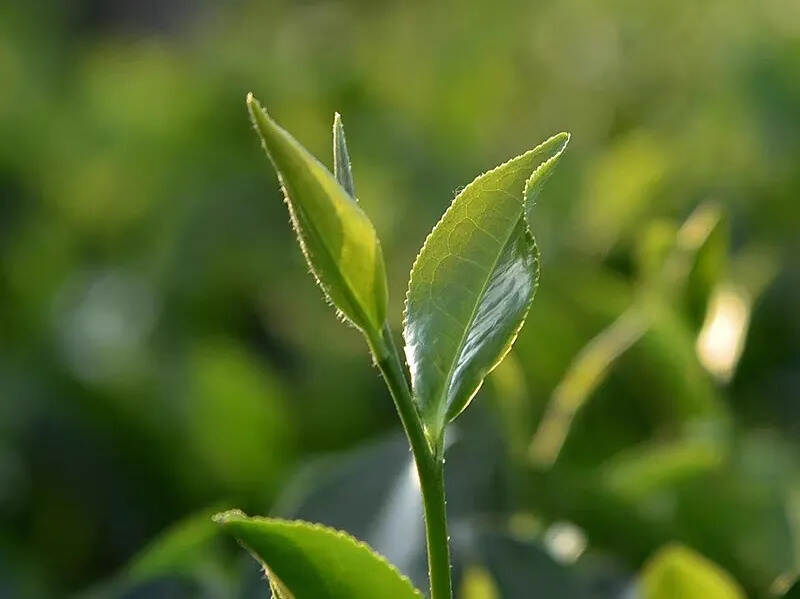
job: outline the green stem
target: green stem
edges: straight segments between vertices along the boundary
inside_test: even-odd
[[[447,528],[445,490],[443,472],[444,463],[442,457],[435,457],[428,472],[424,474],[418,463],[418,469],[424,505],[431,599],[452,599],[449,546],[449,540]]]
[[[430,590],[430,599],[452,599],[450,569],[449,540],[447,530],[445,492],[443,473],[444,459],[443,443],[433,449],[429,444],[421,419],[415,406],[396,346],[386,324],[382,331],[372,338],[368,337],[368,342],[379,369],[389,389],[409,441],[417,469],[424,506]]]

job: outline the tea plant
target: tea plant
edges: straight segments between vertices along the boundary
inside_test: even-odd
[[[449,599],[452,595],[443,470],[446,427],[467,407],[487,376],[507,354],[525,320],[537,286],[539,267],[538,251],[530,226],[534,203],[570,140],[564,132],[476,178],[459,193],[427,238],[411,270],[403,321],[403,333],[410,385],[387,321],[387,283],[380,241],[373,226],[357,201],[343,125],[337,113],[333,128],[333,174],[273,120],[251,94],[246,98],[250,117],[279,178],[295,232],[313,276],[342,319],[360,330],[391,394],[415,459],[424,508],[431,599]],[[318,525],[265,518],[249,518],[239,511],[229,511],[215,518],[264,564],[274,596],[318,599],[421,596],[408,580],[382,558],[348,535]]]

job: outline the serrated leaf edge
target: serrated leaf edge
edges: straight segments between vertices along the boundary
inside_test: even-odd
[[[223,526],[235,521],[256,523],[261,522],[269,524],[277,524],[287,528],[310,529],[330,534],[350,543],[355,546],[358,550],[367,552],[373,557],[388,567],[388,569],[399,577],[419,599],[424,599],[423,595],[412,583],[408,577],[404,574],[384,556],[366,543],[343,531],[318,523],[309,522],[301,519],[295,520],[258,516],[249,516],[237,508],[216,514],[212,517],[213,521]],[[252,554],[253,552],[236,535],[232,533],[240,544]],[[261,558],[257,558],[259,562],[263,562]],[[268,564],[263,565],[268,568]]]
[[[311,258],[312,254],[303,236],[296,213],[298,209],[302,210],[302,206],[292,200],[284,183],[283,175],[275,163],[269,151],[266,141],[259,128],[254,110],[257,110],[278,129],[282,131],[304,152],[323,169],[329,173],[347,196],[370,223],[371,221],[353,196],[341,184],[333,173],[315,156],[304,147],[296,138],[273,119],[269,115],[257,98],[250,91],[245,99],[250,117],[251,124],[278,178],[281,193],[290,215],[290,223],[295,234],[305,261],[315,282],[323,292],[325,300],[335,311],[338,320],[366,334],[368,324],[378,328],[383,323],[373,323],[362,307],[348,281],[336,271],[336,277],[346,291],[351,304],[358,312],[363,324],[357,322],[351,318],[340,308],[336,304],[328,289],[329,285],[315,267]],[[376,231],[375,239],[376,243],[376,255],[383,261],[383,253],[381,243]],[[316,231],[310,219],[305,220],[318,238],[323,239]],[[324,242],[323,247],[328,254],[333,255]]]
[[[539,286],[541,269],[540,251],[527,216],[527,205],[530,186],[537,178],[543,169],[550,169],[560,158],[570,139],[571,134],[567,133],[567,138],[563,147],[559,152],[539,165],[533,172],[527,181],[523,193],[523,205],[522,216],[525,226],[524,232],[532,246],[534,256],[535,270],[532,293],[518,326],[509,337],[509,341],[499,354],[497,359],[487,370],[483,380],[478,384],[461,409],[450,417],[449,421],[453,420],[467,408],[480,390],[486,378],[503,360],[511,350],[526,321]],[[561,133],[553,136],[532,150],[534,151]],[[535,197],[531,202],[531,208],[535,207]]]
[[[444,426],[463,412],[470,404],[481,388],[485,379],[502,361],[509,353],[525,322],[537,290],[540,277],[540,253],[528,220],[526,207],[530,186],[542,170],[551,168],[561,157],[571,138],[571,134],[567,132],[560,132],[550,137],[533,148],[509,159],[497,166],[478,175],[467,185],[456,194],[448,207],[426,237],[412,264],[410,272],[408,285],[404,301],[402,324],[403,341],[407,343],[405,333],[408,320],[408,308],[410,292],[414,279],[414,273],[418,262],[424,250],[437,228],[454,208],[456,201],[482,178],[487,175],[504,168],[510,163],[527,155],[534,153],[557,137],[567,135],[561,150],[537,166],[527,180],[523,192],[522,215],[525,225],[525,232],[529,237],[534,249],[536,269],[533,292],[518,326],[510,337],[508,343],[501,352],[498,358],[487,370],[484,378],[470,395],[462,408],[457,413],[446,419]],[[403,353],[406,367],[410,369],[405,351]],[[415,398],[415,405],[419,407]],[[535,201],[530,206],[535,206]]]

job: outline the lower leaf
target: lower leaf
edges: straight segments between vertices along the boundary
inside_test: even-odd
[[[316,524],[269,518],[249,517],[237,509],[215,515],[214,520],[237,539],[265,568],[274,595],[279,599],[370,599],[378,596],[384,599],[421,599],[422,595],[413,586],[397,569],[365,544],[342,532]]]

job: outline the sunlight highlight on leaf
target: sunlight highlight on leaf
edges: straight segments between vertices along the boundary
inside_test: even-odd
[[[697,338],[696,347],[698,358],[705,368],[718,379],[725,382],[730,380],[743,350],[750,316],[750,302],[744,293],[730,286],[721,286],[713,294],[703,326]]]
[[[251,93],[247,98],[247,105],[253,123],[278,174],[296,233],[309,267],[328,298],[344,317],[366,333],[380,331],[385,321],[388,292],[381,246],[372,223],[351,194],[353,187],[341,120],[335,128],[334,151],[337,162],[337,172],[350,189],[346,190],[329,171],[286,131],[270,118]]]
[[[372,599],[377,596],[386,599],[421,599],[421,595],[397,569],[365,544],[344,533],[318,524],[269,518],[249,517],[236,509],[216,515],[214,519],[224,530],[237,538],[264,566],[274,586],[278,586],[283,594],[289,593],[295,599]]]
[[[538,281],[538,252],[528,222],[532,206],[568,143],[569,135],[562,132],[533,149],[478,177],[458,195],[426,240],[411,272],[404,321],[405,348],[415,398],[425,424],[428,436],[434,446],[440,444],[444,426],[464,409],[481,386],[486,375],[493,370],[509,350],[526,317]]]

